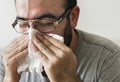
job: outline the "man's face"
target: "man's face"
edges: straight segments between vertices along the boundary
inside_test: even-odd
[[[64,3],[64,0],[53,0],[55,1],[51,0],[16,0],[16,4],[17,16],[24,19],[33,19],[45,16],[49,18],[50,17],[45,15],[52,15],[56,17],[58,17],[65,12],[64,5],[63,7]],[[65,40],[64,44],[65,43],[67,45],[69,45],[71,40],[70,37],[71,39],[71,31],[69,30],[68,32],[68,28],[69,29],[71,29],[71,25],[69,25],[68,24],[68,22],[65,17],[63,21],[62,19],[62,21],[56,28],[54,32],[51,32],[62,36],[64,36]],[[70,24],[70,21],[69,23]]]
[[[16,4],[17,16],[24,19],[33,19],[41,17],[45,15],[48,15],[48,14],[52,15],[56,17],[59,17],[65,10],[63,6],[64,2],[63,0],[53,0],[55,1],[51,0],[16,0]],[[64,29],[66,25],[66,20],[64,19],[56,28],[56,30],[52,33],[54,33],[64,36]],[[46,16],[45,18],[49,18],[50,17]]]

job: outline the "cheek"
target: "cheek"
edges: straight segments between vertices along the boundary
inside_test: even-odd
[[[64,20],[60,23],[59,24],[56,28],[54,32],[51,33],[57,34],[63,36],[64,36],[64,32],[66,27],[66,21]]]

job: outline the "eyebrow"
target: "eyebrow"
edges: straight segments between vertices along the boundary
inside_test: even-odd
[[[50,13],[46,14],[44,14],[44,15],[33,18],[34,21],[34,19],[38,19],[49,18],[56,19],[58,18],[54,15]],[[30,20],[30,19],[17,16],[16,19],[17,20]]]

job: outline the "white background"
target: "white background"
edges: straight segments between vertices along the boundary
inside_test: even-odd
[[[100,35],[108,38],[119,44],[120,44],[120,4],[120,0],[79,0],[78,3],[81,9],[80,16],[77,29],[78,28],[85,31]],[[14,0],[2,0],[2,2],[0,4],[0,48],[7,45],[11,42],[11,40],[17,36],[17,34],[12,28],[11,24],[14,20],[16,15],[14,5]]]

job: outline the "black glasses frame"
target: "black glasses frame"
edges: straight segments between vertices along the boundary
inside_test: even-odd
[[[66,17],[68,17],[71,11],[71,9],[67,9],[65,12],[56,19],[55,20],[53,23],[53,24],[55,27],[55,29],[53,31],[55,30],[57,25]],[[22,32],[18,32],[15,28],[15,27],[17,24],[19,20],[16,18],[16,19],[12,24],[13,29],[17,32],[20,33]],[[28,21],[36,21],[34,20],[25,20]],[[40,20],[42,19],[38,19],[36,20]]]

